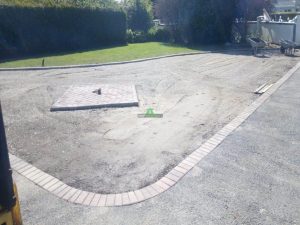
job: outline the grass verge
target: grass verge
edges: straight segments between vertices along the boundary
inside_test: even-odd
[[[0,68],[6,68],[29,67],[38,67],[42,66],[42,62],[44,58],[44,66],[64,66],[69,65],[92,64],[101,63],[116,62],[133,60],[167,55],[174,54],[185,53],[189,53],[197,51],[198,49],[181,46],[177,45],[155,42],[149,42],[147,43],[130,44],[126,46],[107,48],[103,49],[86,51],[73,53],[45,56],[34,57],[23,59],[11,60],[3,62],[0,62]]]

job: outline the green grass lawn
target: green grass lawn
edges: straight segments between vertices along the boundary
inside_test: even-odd
[[[0,67],[3,68],[28,67],[38,67],[42,65],[42,60],[45,59],[45,66],[57,66],[68,65],[91,64],[100,63],[115,62],[133,60],[166,55],[173,54],[184,53],[188,53],[197,51],[197,49],[188,48],[182,46],[169,44],[156,42],[149,42],[147,43],[130,44],[126,46],[107,48],[98,50],[94,50],[81,52],[48,56],[33,57],[25,59],[7,61],[5,62],[0,62]]]

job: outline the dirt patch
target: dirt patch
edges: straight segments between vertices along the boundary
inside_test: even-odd
[[[10,72],[0,72],[1,88],[0,92],[2,101],[10,151],[25,160],[32,163],[39,168],[75,187],[101,193],[113,193],[134,190],[153,182],[165,174],[185,157],[241,112],[244,108],[252,103],[257,97],[252,91],[264,83],[277,81],[281,76],[297,63],[297,59],[276,55],[269,58],[256,58],[249,55],[225,54],[210,54],[178,57],[131,64],[79,69],[42,71]],[[93,83],[136,84],[140,107],[129,108],[88,110],[73,112],[50,112],[50,107],[64,92],[70,85],[83,85]],[[162,119],[138,118],[138,114],[145,112],[150,106],[155,112],[164,114]]]

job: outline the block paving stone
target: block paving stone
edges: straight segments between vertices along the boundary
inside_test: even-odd
[[[101,196],[101,194],[95,194],[90,204],[90,206],[97,206]]]
[[[124,84],[125,85],[115,84],[92,84],[94,85],[77,86],[73,86],[68,89],[53,105],[50,110],[53,111],[79,110],[88,109],[100,108],[107,107],[123,107],[138,106],[138,100],[136,90],[134,85]],[[101,94],[96,93],[101,88]]]
[[[85,205],[90,205],[91,202],[95,194],[96,193],[93,193],[89,192],[83,203]]]

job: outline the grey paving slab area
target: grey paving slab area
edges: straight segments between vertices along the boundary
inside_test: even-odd
[[[123,107],[138,106],[138,100],[135,87],[134,85],[108,84],[94,84],[90,85],[72,86],[52,105],[50,110],[53,111],[79,110],[100,108],[109,107]]]
[[[73,205],[57,198],[43,190],[35,186],[19,175],[15,174],[15,180],[17,181],[21,198],[21,205],[25,224],[97,224],[134,225],[145,224],[149,225],[166,224],[178,225],[187,224],[224,224],[296,225],[300,224],[300,95],[300,71],[297,71],[288,81],[232,134],[217,148],[206,157],[175,186],[169,191],[150,200],[139,204],[120,208],[96,208]]]

